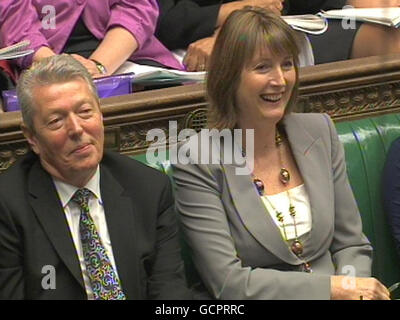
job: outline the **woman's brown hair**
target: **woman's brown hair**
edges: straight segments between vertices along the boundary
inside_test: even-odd
[[[299,40],[295,31],[283,20],[278,16],[262,8],[247,6],[230,14],[218,34],[210,60],[206,86],[209,105],[208,114],[208,127],[221,130],[226,128],[231,129],[237,125],[238,108],[235,103],[236,93],[239,86],[242,71],[253,58],[257,50],[267,48],[275,55],[288,54],[293,56],[296,72],[296,82],[292,94],[285,111],[286,114],[292,110],[296,102],[298,87],[298,68]]]

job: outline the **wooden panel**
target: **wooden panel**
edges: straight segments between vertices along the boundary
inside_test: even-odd
[[[336,121],[346,120],[371,116],[386,113],[399,112],[400,108],[400,55],[395,55],[381,56],[350,60],[314,66],[305,68],[301,71],[300,78],[301,80],[300,85],[299,110],[305,112],[327,112]]]
[[[303,68],[300,71],[300,83],[298,105],[298,112],[327,112],[336,121],[360,118],[386,113],[400,112],[400,54],[343,61]],[[206,117],[206,104],[204,84],[194,84],[156,90],[140,92],[124,96],[102,99],[101,103],[106,131],[105,138],[106,147],[126,154],[133,154],[142,153],[150,143],[146,139],[146,135],[149,129],[162,128],[168,136],[169,121],[177,121],[178,129],[189,128],[199,129],[205,125]],[[28,148],[19,126],[21,119],[20,112],[0,113],[0,172],[5,169],[17,158],[27,152]]]

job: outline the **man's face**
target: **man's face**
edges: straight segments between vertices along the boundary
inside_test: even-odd
[[[31,145],[34,152],[39,155],[43,167],[54,177],[67,183],[81,187],[92,177],[103,155],[104,131],[102,116],[98,102],[89,88],[88,84],[82,79],[78,79],[67,82],[38,87],[33,90],[34,109],[33,120],[34,132],[24,130],[26,136]]]

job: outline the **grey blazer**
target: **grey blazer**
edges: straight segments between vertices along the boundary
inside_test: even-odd
[[[301,272],[300,267],[303,261],[291,252],[261,200],[254,186],[250,175],[235,175],[236,164],[181,164],[173,165],[174,177],[176,184],[176,203],[186,239],[193,252],[193,261],[205,285],[214,298],[221,299],[330,299],[330,275],[341,274],[363,277],[370,276],[371,268],[372,247],[362,232],[361,218],[347,177],[343,147],[339,141],[334,125],[327,114],[289,114],[283,121],[288,138],[310,199],[312,215],[312,230],[305,236],[303,257],[311,263],[312,273]],[[196,136],[191,138],[186,146],[196,143]],[[194,151],[190,156],[196,158]],[[350,281],[343,285],[351,285]]]

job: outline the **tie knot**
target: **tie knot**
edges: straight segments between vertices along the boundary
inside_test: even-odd
[[[78,204],[81,208],[85,208],[88,207],[88,203],[91,192],[90,190],[86,188],[81,188],[83,189],[78,189],[70,200]]]

